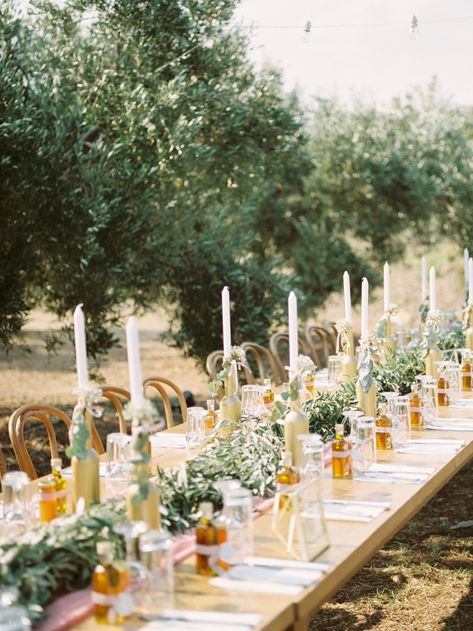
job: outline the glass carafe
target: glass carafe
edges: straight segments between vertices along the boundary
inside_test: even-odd
[[[32,506],[30,502],[29,491],[29,487],[30,479],[26,473],[19,471],[13,471],[5,474],[2,481],[3,497],[3,518],[1,523],[3,536],[9,536],[28,528],[32,522]]]

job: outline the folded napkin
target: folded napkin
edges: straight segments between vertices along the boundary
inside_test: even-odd
[[[430,421],[426,423],[426,429],[432,430],[443,431],[454,431],[473,432],[473,423],[471,424],[463,423],[459,421],[449,424],[446,419],[442,420],[446,422]]]
[[[250,582],[267,583],[271,583],[300,586],[306,587],[320,580],[322,572],[314,569],[306,570],[294,568],[269,567],[253,566],[242,564],[230,568],[224,577],[229,579]]]
[[[330,565],[326,563],[314,562],[306,562],[268,557],[249,556],[244,559],[245,564],[254,566],[297,569],[310,571],[317,570],[323,573],[329,571]]]
[[[253,628],[259,624],[261,620],[261,615],[253,613],[232,613],[209,611],[199,611],[187,610],[165,609],[161,614],[154,616],[148,616],[153,620],[142,628],[148,631],[160,630],[165,628],[168,631],[172,630],[187,631],[218,631],[223,628],[226,631],[247,631]]]
[[[150,441],[152,446],[157,448],[161,447],[180,448],[186,448],[186,434],[169,432],[159,432],[161,433],[154,434],[150,436]]]
[[[460,450],[462,445],[455,445],[450,443],[442,444],[429,444],[423,443],[417,444],[409,443],[398,449],[398,453],[437,454],[443,454],[450,455]]]
[[[209,583],[214,586],[227,590],[244,591],[255,593],[281,594],[286,596],[298,594],[303,591],[304,587],[300,585],[292,585],[268,582],[266,583],[251,581],[235,580],[221,577],[218,577],[210,579]]]
[[[370,471],[374,472],[391,473],[403,473],[422,474],[429,475],[435,471],[434,467],[419,466],[405,465],[401,464],[381,463],[375,463],[370,467]]]
[[[368,522],[377,517],[390,507],[390,504],[386,503],[355,501],[333,500],[328,499],[323,501],[325,519],[336,521],[347,521]]]
[[[360,481],[389,484],[406,483],[420,483],[426,480],[430,474],[434,472],[435,468],[429,467],[402,465],[395,465],[386,463],[376,463],[371,466],[369,471],[361,472],[356,475],[355,480]]]

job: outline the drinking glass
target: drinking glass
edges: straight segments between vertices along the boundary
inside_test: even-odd
[[[376,462],[376,447],[375,420],[373,417],[363,416],[356,419],[356,446],[352,449],[353,467],[356,472],[361,473],[369,471],[370,467]]]
[[[425,423],[438,419],[438,389],[435,380],[429,376],[418,376],[417,378],[421,383],[421,391],[420,391],[422,403],[422,412],[423,418]]]
[[[324,447],[322,439],[320,435],[315,433],[298,435],[297,438],[301,443],[301,481],[306,481],[310,479],[317,479],[322,480],[324,472]]]
[[[400,396],[398,392],[394,392],[389,391],[385,392],[381,392],[380,395],[386,399],[387,407],[387,415],[392,421],[394,414],[394,402],[396,398]]]
[[[27,610],[21,605],[17,604],[18,596],[18,590],[13,587],[7,587],[0,590],[0,627],[1,631],[29,631],[31,628],[31,622],[28,616]]]
[[[27,474],[21,471],[13,471],[5,474],[2,481],[3,499],[3,518],[1,524],[2,535],[7,536],[20,532],[30,526],[32,521],[32,506],[29,495],[29,486],[30,480]]]
[[[243,562],[246,557],[253,555],[253,507],[251,490],[241,487],[235,488],[228,488],[228,492],[225,495],[225,502],[222,514],[227,530],[227,547],[230,551],[229,558],[224,559],[232,565]]]
[[[145,566],[139,561],[139,540],[142,535],[148,531],[148,524],[143,521],[126,521],[118,523],[114,527],[114,531],[120,534],[124,537],[126,549],[126,559],[130,581],[130,592],[137,592],[141,590],[143,586],[143,582],[147,579],[147,572]]]
[[[116,432],[107,435],[107,442],[106,446],[107,452],[106,485],[108,491],[112,497],[117,498],[122,497],[126,492],[129,485],[132,466],[129,460],[131,448],[131,437],[124,433]]]
[[[162,531],[150,530],[139,537],[139,553],[141,562],[145,570],[145,575],[139,595],[138,603],[143,614],[151,614],[163,607],[173,607],[174,584],[174,564],[172,552],[172,544],[170,536]]]
[[[356,423],[357,419],[364,416],[364,412],[356,409],[349,409],[342,412],[343,417],[348,419],[350,424],[350,430],[349,437],[352,443],[356,442]]]
[[[394,443],[396,448],[404,446],[410,439],[411,435],[410,415],[409,400],[409,396],[399,396],[394,399],[393,408],[394,416],[393,414],[394,428]]]
[[[241,404],[242,414],[250,416],[258,416],[261,411],[261,408],[264,407],[263,402],[263,396],[264,386],[261,386],[252,384],[250,385],[243,385],[241,389],[242,397]]]
[[[332,355],[328,357],[328,382],[338,383],[342,376],[342,369],[343,359],[342,355]]]
[[[461,368],[459,364],[453,362],[449,362],[445,369],[445,373],[448,384],[448,398],[450,403],[455,403],[459,401],[461,397]]]
[[[195,406],[187,409],[187,423],[186,446],[189,456],[199,448],[205,437],[205,431],[203,421],[205,415],[205,411],[203,407]]]

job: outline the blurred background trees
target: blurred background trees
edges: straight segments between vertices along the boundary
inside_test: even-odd
[[[265,342],[270,329],[284,321],[288,286],[298,289],[302,311],[309,315],[340,287],[343,269],[351,271],[355,291],[362,274],[379,283],[379,262],[399,258],[412,231],[426,244],[439,232],[450,233],[462,247],[473,240],[471,173],[473,160],[471,114],[449,106],[438,97],[433,87],[395,102],[385,111],[360,103],[349,109],[334,100],[318,100],[312,112],[305,112],[296,94],[285,93],[280,74],[275,69],[254,70],[247,56],[248,41],[231,22],[236,0],[185,1],[72,0],[62,9],[52,2],[35,1],[26,15],[16,12],[15,3],[0,1],[0,227],[4,242],[0,255],[0,343],[11,344],[33,306],[41,304],[68,322],[76,303],[85,303],[90,351],[95,357],[115,343],[109,327],[119,322],[125,304],[142,311],[158,304],[166,307],[172,320],[168,338],[200,361],[220,344],[220,288],[228,284],[235,304],[233,319],[234,338]]]

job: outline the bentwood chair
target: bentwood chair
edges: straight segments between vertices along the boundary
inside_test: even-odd
[[[147,389],[153,389],[158,393],[162,400],[164,408],[167,429],[171,428],[175,425],[172,406],[170,397],[166,387],[174,394],[178,401],[182,420],[183,423],[187,421],[187,404],[183,391],[173,382],[166,378],[158,376],[146,378],[143,384],[143,390],[146,396]]]
[[[335,354],[335,346],[329,332],[323,327],[315,325],[307,324],[305,332],[305,336],[307,343],[310,347],[312,352],[312,356],[316,359],[316,363],[320,369],[327,366],[328,362],[328,356],[334,354]]]
[[[48,436],[51,459],[59,457],[55,426],[53,419],[58,419],[69,431],[72,421],[63,411],[48,405],[24,405],[16,410],[11,416],[9,422],[9,435],[20,469],[28,474],[31,480],[38,478],[37,473],[27,448],[24,435],[24,431],[25,425],[31,422],[40,422],[45,428]],[[95,426],[93,424],[92,429],[92,445],[99,453],[103,453],[103,448]]]
[[[212,380],[216,380],[221,369],[222,368],[224,355],[222,350],[214,351],[207,356],[206,365],[207,372]],[[256,383],[254,375],[248,367],[243,366],[243,371],[244,381],[248,384],[254,384]],[[217,392],[218,399],[220,399],[224,396],[224,392],[223,388],[219,388]],[[241,372],[239,375],[239,380],[241,377]]]
[[[2,450],[0,447],[0,481],[1,481],[7,470],[6,461]]]
[[[123,433],[127,433],[127,427],[124,410],[124,406],[131,398],[129,391],[123,388],[115,386],[101,386],[101,396],[111,402],[117,415],[119,426],[119,431]]]
[[[270,349],[275,361],[280,374],[281,382],[287,382],[287,372],[285,368],[289,363],[289,335],[286,333],[274,333],[270,339]],[[301,354],[306,355],[310,354],[310,348],[302,340],[300,335],[298,341],[298,352]]]
[[[256,372],[254,369],[252,376],[254,381],[258,380],[262,384],[264,383],[264,379],[271,377],[273,385],[278,386],[281,384],[280,372],[275,359],[270,351],[257,343],[249,342],[245,342],[241,345],[245,352],[249,363],[256,367]]]

